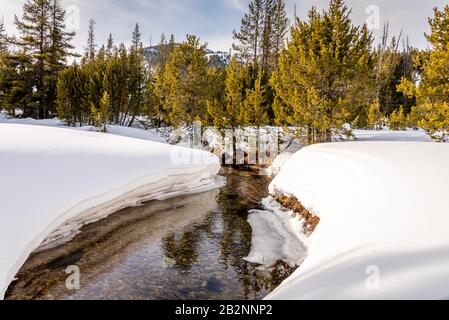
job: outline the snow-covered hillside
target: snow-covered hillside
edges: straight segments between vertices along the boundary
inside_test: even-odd
[[[33,250],[40,246],[43,241],[59,241],[72,238],[83,224],[96,221],[120,209],[153,199],[163,199],[178,195],[204,191],[218,186],[220,182],[216,176],[219,169],[219,159],[210,153],[114,135],[49,127],[12,124],[0,124],[0,299],[4,296],[5,291],[19,269]]]
[[[321,220],[309,239],[308,254],[300,268],[267,298],[272,299],[398,299],[449,298],[449,144],[414,142],[351,142],[314,145],[303,149],[290,158],[270,185],[270,192],[274,195],[285,194],[295,196],[311,212],[319,216]]]

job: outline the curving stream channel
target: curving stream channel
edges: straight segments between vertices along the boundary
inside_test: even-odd
[[[248,210],[260,208],[260,200],[267,196],[269,178],[255,172],[223,168],[220,174],[228,179],[226,185],[220,189],[200,194],[179,197],[162,201],[153,201],[139,207],[125,209],[101,221],[85,226],[75,239],[59,247],[35,253],[28,260],[7,292],[6,299],[262,299],[295,270],[280,261],[270,270],[265,270],[244,260],[251,248],[251,228],[247,221]],[[67,289],[65,283],[68,276],[66,268],[75,265],[80,269],[80,287],[77,291]]]

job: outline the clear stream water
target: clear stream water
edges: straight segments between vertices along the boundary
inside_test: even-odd
[[[200,194],[179,197],[163,201],[152,201],[139,207],[125,209],[99,222],[85,226],[75,239],[59,247],[32,254],[17,276],[18,280],[11,284],[6,299],[197,299],[261,299],[276,287],[293,272],[293,268],[280,261],[270,270],[263,270],[257,265],[246,262],[243,258],[248,255],[251,247],[251,228],[247,221],[248,210],[260,208],[260,200],[267,196],[269,178],[253,172],[223,168],[220,174],[228,179],[226,185],[220,189]],[[80,271],[80,290],[67,290],[65,283],[67,278],[66,267],[76,265]]]

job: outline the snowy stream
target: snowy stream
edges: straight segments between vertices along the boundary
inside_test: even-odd
[[[258,253],[251,252],[252,230],[248,220],[248,211],[252,212],[252,226],[256,218],[253,214],[262,209],[262,199],[267,197],[269,178],[253,172],[225,168],[219,173],[227,179],[226,185],[220,189],[194,195],[184,196],[162,201],[152,201],[139,207],[125,209],[103,220],[83,227],[75,239],[61,246],[32,254],[7,291],[6,299],[262,299],[277,286],[296,269],[279,260],[272,268],[263,268],[247,257]],[[69,266],[76,266],[80,273],[80,289],[70,290],[66,288],[67,270],[74,270]]]

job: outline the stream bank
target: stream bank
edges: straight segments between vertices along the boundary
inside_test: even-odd
[[[98,222],[85,226],[76,238],[62,246],[32,254],[7,291],[6,299],[208,299],[262,299],[296,269],[280,261],[270,271],[243,260],[250,253],[252,230],[247,220],[249,210],[261,209],[261,200],[268,196],[269,178],[251,170],[238,170],[225,166],[219,173],[227,179],[226,185],[219,189],[199,194],[184,196],[162,201],[152,201],[140,207],[124,209]],[[75,265],[80,269],[80,290],[68,290],[64,284],[68,276],[66,268]]]

